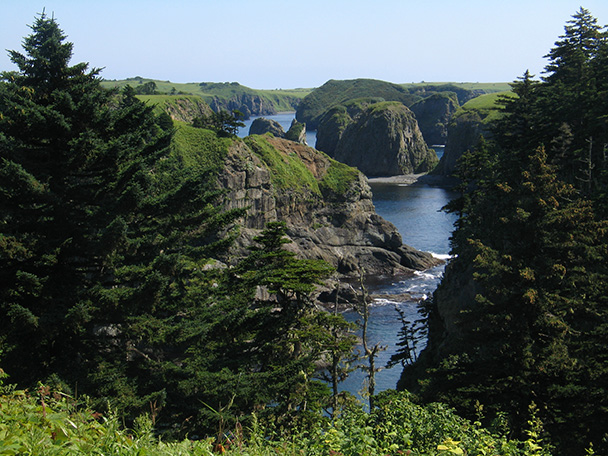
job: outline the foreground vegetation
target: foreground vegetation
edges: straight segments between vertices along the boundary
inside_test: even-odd
[[[102,414],[88,408],[85,399],[77,399],[41,386],[33,394],[4,386],[0,393],[0,454],[8,455],[27,454],[66,455],[108,454],[119,455],[206,455],[220,454],[262,456],[267,455],[429,455],[482,455],[539,456],[551,454],[541,444],[538,422],[530,421],[529,438],[521,442],[510,440],[497,429],[491,432],[460,418],[442,404],[416,405],[406,393],[384,393],[378,396],[373,410],[369,414],[354,404],[334,420],[322,419],[311,427],[284,435],[278,429],[265,427],[255,420],[248,429],[238,425],[225,429],[219,419],[217,434],[209,436],[196,436],[176,441],[166,441],[157,437],[154,430],[155,422],[163,420],[163,415],[143,415],[136,419],[131,429],[124,428],[121,417],[110,411]]]

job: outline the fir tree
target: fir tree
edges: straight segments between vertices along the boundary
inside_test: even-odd
[[[100,399],[111,400],[114,406],[136,415],[149,408],[149,402],[164,408],[168,393],[179,401],[175,378],[185,374],[178,366],[189,344],[205,334],[192,326],[208,326],[209,313],[205,307],[211,294],[213,277],[203,269],[209,258],[224,250],[230,239],[220,235],[240,212],[222,212],[218,203],[219,193],[212,185],[213,170],[185,169],[170,151],[173,129],[136,98],[128,86],[121,94],[101,88],[97,70],[87,71],[87,64],[68,65],[73,50],[55,20],[40,14],[32,27],[32,34],[24,40],[24,55],[13,50],[10,54],[19,71],[2,73],[0,108],[0,218],[0,277],[3,283],[0,306],[2,365],[16,383],[25,386],[50,378]]]
[[[607,222],[594,204],[603,188],[601,142],[605,141],[605,108],[597,75],[604,71],[605,34],[588,12],[582,8],[567,25],[565,34],[549,55],[548,74],[542,82],[534,82],[528,73],[513,85],[514,97],[502,97],[504,116],[494,124],[494,140],[463,156],[459,164],[462,196],[448,207],[460,214],[452,240],[454,258],[446,269],[446,275],[435,294],[429,317],[431,352],[424,355],[425,366],[410,371],[418,375],[423,393],[428,399],[446,401],[473,417],[481,402],[487,419],[506,413],[515,432],[522,432],[528,419],[524,412],[533,402],[546,429],[563,454],[583,454],[591,441],[596,451],[605,452],[606,431],[597,423],[606,421],[606,383],[602,380],[608,368],[605,351],[608,271],[605,260],[608,255]],[[443,307],[449,316],[449,347],[443,340],[441,315],[437,311]],[[580,178],[584,166],[587,170],[585,186]],[[461,301],[454,304],[452,296],[459,296]]]

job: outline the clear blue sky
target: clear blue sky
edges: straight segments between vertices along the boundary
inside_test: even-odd
[[[28,26],[43,8],[54,16],[75,47],[72,63],[89,62],[91,66],[104,68],[102,77],[112,79],[140,76],[176,82],[236,82],[259,89],[315,87],[330,79],[374,78],[398,83],[426,81],[441,82],[511,82],[527,69],[539,76],[547,61],[543,58],[562,33],[565,23],[582,6],[590,10],[601,26],[608,23],[608,0],[526,0],[298,0],[46,0],[2,0],[0,11],[0,43],[2,49],[21,50],[21,39],[30,33]],[[5,51],[0,56],[0,71],[14,69]]]

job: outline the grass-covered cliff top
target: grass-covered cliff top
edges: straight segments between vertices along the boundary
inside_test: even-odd
[[[299,121],[306,122],[309,128],[315,129],[323,113],[333,106],[343,104],[349,100],[370,98],[371,97],[392,101],[399,101],[409,106],[421,97],[413,95],[406,89],[400,85],[388,82],[370,79],[355,79],[353,80],[331,80],[313,91],[304,98],[298,107],[297,116]]]
[[[267,134],[268,135],[253,135],[244,139],[245,142],[256,155],[265,163],[271,174],[271,181],[277,190],[289,190],[293,192],[302,193],[309,191],[319,196],[345,195],[359,177],[359,173],[356,169],[332,159],[326,155],[307,146],[290,141],[279,139]],[[307,156],[307,161],[303,160],[301,156]],[[306,163],[314,164],[308,167]]]
[[[374,113],[387,110],[394,111],[403,111],[405,107],[402,103],[394,101],[384,101],[382,102],[375,103],[369,106],[371,112]]]
[[[496,103],[500,96],[505,96],[514,95],[509,91],[503,91],[494,93],[484,94],[470,100],[458,109],[454,115],[454,119],[464,115],[474,112],[478,114],[481,119],[484,123],[489,123],[499,118],[501,114],[498,106]]]
[[[182,123],[176,123],[177,127],[172,142],[172,150],[173,156],[177,159],[185,166],[204,170],[211,169],[217,169],[222,166],[224,160],[233,141],[231,138],[218,138],[215,132],[206,129],[196,128],[190,126]]]
[[[417,88],[432,87],[451,86],[463,89],[478,91],[482,91],[486,93],[501,92],[510,90],[510,82],[488,82],[484,83],[476,82],[463,82],[459,83],[453,82],[421,82],[417,83],[407,83],[399,84],[406,88]]]
[[[142,86],[148,83],[154,83],[159,94],[172,94],[193,95],[202,97],[204,101],[209,102],[215,97],[222,99],[229,99],[235,96],[246,95],[258,96],[272,103],[277,111],[293,111],[293,99],[301,99],[313,90],[305,88],[268,90],[254,89],[244,86],[236,82],[224,82],[220,83],[212,82],[175,83],[170,81],[163,81],[138,77],[121,80],[104,80],[101,85],[108,88],[115,87],[119,88],[129,85],[135,88]]]

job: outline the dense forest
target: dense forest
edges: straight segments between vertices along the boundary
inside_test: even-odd
[[[354,329],[339,313],[318,309],[310,294],[333,270],[323,261],[300,259],[285,249],[285,224],[269,223],[244,256],[229,266],[221,261],[236,236],[241,209],[224,210],[224,195],[215,182],[229,145],[242,141],[234,136],[235,118],[222,111],[193,126],[177,125],[169,116],[138,100],[134,88],[104,89],[98,69],[70,63],[73,48],[54,18],[38,15],[23,43],[23,52],[8,51],[17,70],[1,73],[0,91],[0,451],[7,454],[212,454],[482,454],[524,455],[605,453],[608,360],[606,233],[608,213],[606,163],[608,148],[608,37],[588,11],[580,9],[550,53],[546,74],[539,82],[527,73],[512,86],[516,97],[503,97],[503,114],[494,126],[492,141],[484,141],[461,157],[458,174],[462,196],[448,208],[460,215],[453,241],[454,257],[433,300],[426,303],[429,349],[403,377],[411,392],[386,392],[370,398],[370,411],[335,387],[353,365]],[[193,129],[205,156],[180,148],[179,129]],[[457,317],[448,322],[444,309],[449,296],[459,297]],[[373,384],[373,349],[362,354]],[[368,298],[362,286],[361,304],[364,317]]]
[[[608,35],[587,10],[581,8],[565,26],[565,31],[547,55],[549,62],[540,81],[527,72],[512,85],[514,96],[500,96],[501,116],[491,124],[491,137],[462,155],[457,166],[461,196],[447,207],[460,215],[452,238],[453,258],[432,301],[424,304],[428,315],[429,345],[419,364],[405,370],[401,383],[426,399],[449,403],[467,417],[484,417],[485,424],[500,419],[517,435],[522,435],[533,410],[543,423],[547,436],[561,454],[584,454],[585,448],[592,448],[600,454],[608,452],[607,416],[608,278],[607,206],[608,172]]]

